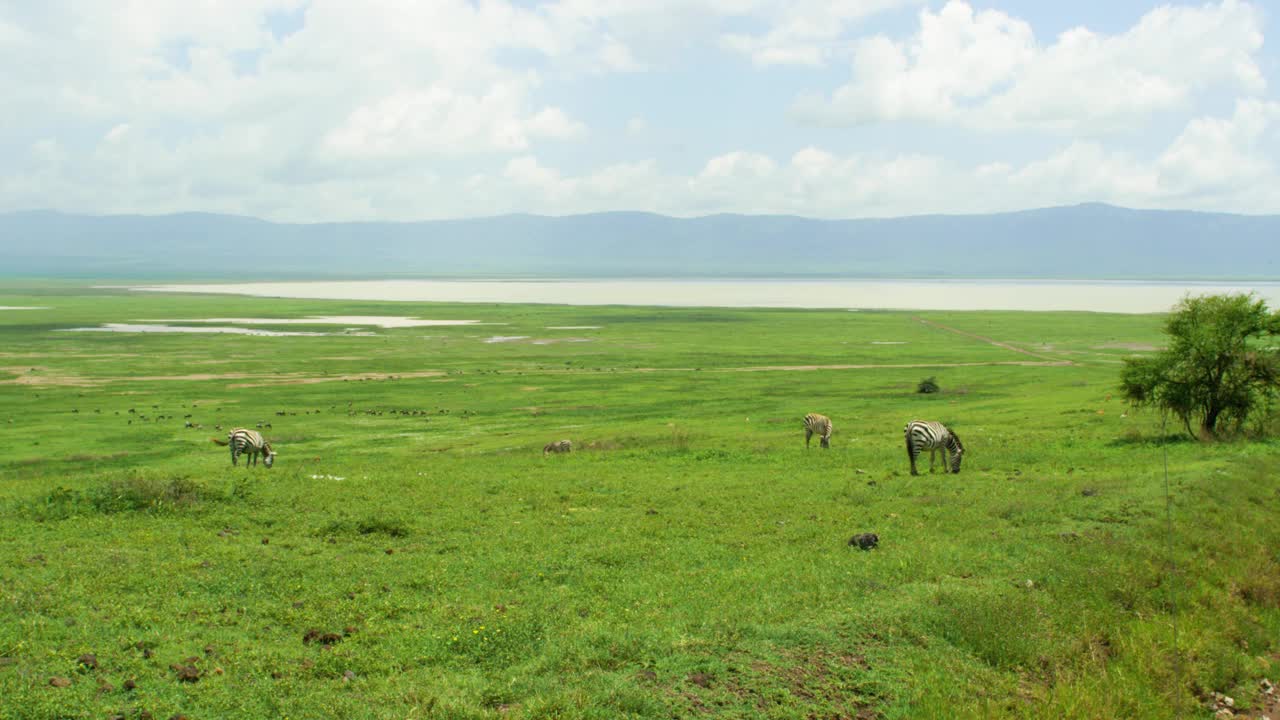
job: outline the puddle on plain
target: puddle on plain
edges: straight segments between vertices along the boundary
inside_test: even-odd
[[[550,338],[533,340],[531,344],[536,345],[547,345],[559,343],[575,343],[592,342],[592,339],[588,338],[571,337],[569,338]]]
[[[156,324],[106,323],[99,327],[67,328],[56,330],[66,332],[107,332],[130,333],[187,333],[210,334],[232,334],[275,337],[296,336],[318,337],[339,335],[348,336],[377,336],[371,332],[344,332],[334,333],[303,331],[276,331],[235,327],[203,326],[193,327]]]
[[[196,319],[158,319],[150,322],[214,323],[266,325],[303,325],[307,324],[346,325],[371,325],[386,329],[437,326],[460,326],[482,324],[505,324],[503,323],[483,323],[477,320],[456,320],[422,319],[403,316],[373,316],[353,315],[351,316],[310,316],[303,318],[218,318]]]
[[[0,311],[9,310],[44,310],[49,309],[48,307],[36,306],[0,306]]]
[[[578,326],[549,326],[544,329],[551,330],[583,330],[600,329],[604,326],[594,325],[582,325]]]
[[[513,342],[526,339],[530,336],[492,336],[482,341],[490,344],[495,343]]]

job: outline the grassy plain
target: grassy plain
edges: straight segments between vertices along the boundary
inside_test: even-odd
[[[672,718],[1209,717],[1202,700],[1216,690],[1258,710],[1257,679],[1280,675],[1280,483],[1276,441],[1199,445],[1162,432],[1158,416],[1129,414],[1114,392],[1121,357],[1161,343],[1160,317],[1066,313],[925,313],[365,303],[139,294],[64,285],[0,285],[0,306],[46,306],[46,310],[0,311],[0,718],[170,718]],[[298,317],[316,314],[468,319],[493,325],[371,329],[373,336],[270,337],[63,332],[68,328],[163,318]],[[909,476],[901,430],[912,417],[948,422],[969,448],[962,474]],[[233,468],[214,428],[263,424],[280,452],[274,470]],[[805,450],[799,419],[809,410],[828,413],[837,425],[831,451]],[[863,552],[846,544],[855,532],[877,532],[881,547]],[[572,438],[575,453],[542,457],[543,443]],[[935,375],[942,393],[917,395],[916,382]],[[344,327],[260,325],[264,328],[337,332]],[[1174,503],[1167,525],[1163,458]]]

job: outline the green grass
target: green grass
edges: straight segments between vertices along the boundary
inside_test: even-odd
[[[1197,445],[1161,429],[1158,416],[1128,413],[1115,392],[1119,362],[1132,347],[1161,345],[1160,317],[1055,313],[919,313],[418,304],[142,295],[68,285],[0,285],[0,305],[44,305],[50,310],[0,311],[0,718],[214,717],[641,718],[1209,717],[1202,698],[1217,690],[1250,705],[1258,677],[1275,677],[1280,647],[1280,462],[1275,441]],[[378,330],[376,337],[261,337],[60,332],[65,328],[157,318],[298,317],[310,314],[371,314],[478,320],[499,325]],[[938,419],[955,427],[968,448],[962,474],[909,476],[901,429],[909,418]],[[214,428],[264,423],[279,452],[275,469],[232,467]],[[833,417],[832,450],[805,450],[800,418],[810,410]],[[863,552],[846,544],[854,533],[877,532],[880,548]],[[573,454],[543,457],[541,446],[560,437],[574,440]],[[1163,461],[1168,456],[1173,532],[1166,525]],[[933,375],[942,392],[919,395],[916,384]],[[171,666],[191,664],[201,676],[185,683]],[[97,669],[77,666],[83,653],[96,654]],[[530,338],[485,344],[494,335]]]

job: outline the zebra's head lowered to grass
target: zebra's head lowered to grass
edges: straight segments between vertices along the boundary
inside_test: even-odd
[[[952,431],[950,431],[951,438],[954,444],[951,448],[949,472],[956,474],[960,472],[962,457],[964,455],[965,449],[959,437]]]
[[[271,468],[273,465],[275,457],[277,453],[274,451],[269,443],[264,443],[263,448],[263,463],[267,468]]]

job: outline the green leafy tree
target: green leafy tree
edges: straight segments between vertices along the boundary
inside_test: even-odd
[[[1155,407],[1179,417],[1191,437],[1214,438],[1226,431],[1240,431],[1252,411],[1268,407],[1280,389],[1280,351],[1275,344],[1280,333],[1280,313],[1269,313],[1265,302],[1250,294],[1187,296],[1173,310],[1164,327],[1169,339],[1167,349],[1152,356],[1126,359],[1120,385],[1127,400],[1136,407]]]

